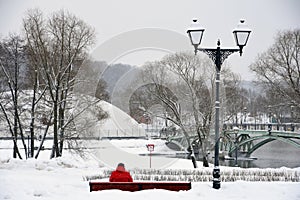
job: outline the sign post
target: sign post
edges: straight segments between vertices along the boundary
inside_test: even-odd
[[[150,152],[150,169],[151,167],[151,163],[152,151],[154,151],[154,144],[147,144],[146,147],[147,147],[149,152]]]

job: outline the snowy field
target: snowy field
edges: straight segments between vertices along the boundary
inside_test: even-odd
[[[105,169],[111,169],[111,167],[105,166],[91,151],[86,151],[84,159],[71,151],[65,150],[63,156],[64,157],[48,160],[49,152],[43,151],[40,158],[37,160],[33,159],[23,160],[14,159],[10,158],[11,150],[6,150],[0,149],[0,199],[25,200],[39,199],[68,200],[96,199],[113,200],[119,199],[126,200],[150,200],[183,199],[187,200],[191,199],[204,199],[208,200],[212,199],[233,200],[249,199],[262,200],[270,199],[275,200],[300,200],[300,183],[286,182],[248,182],[242,181],[222,183],[220,191],[213,189],[211,182],[192,183],[192,189],[188,191],[175,192],[163,190],[147,190],[136,192],[127,192],[116,190],[110,190],[93,192],[89,192],[89,182],[84,180],[84,176],[94,175]],[[143,141],[131,142],[133,141],[113,141],[112,145],[118,145],[125,150],[129,152],[135,152],[137,157],[141,158],[140,162],[144,162],[145,156],[138,156],[138,152],[142,153],[146,153],[142,147],[144,145]],[[169,169],[185,169],[192,168],[190,161],[182,159],[177,159],[168,166]],[[157,146],[165,153],[166,149],[162,145],[161,141],[157,141]],[[0,147],[5,145],[6,142],[0,141]],[[131,148],[129,148],[128,144],[131,144]],[[106,178],[101,181],[107,181]]]

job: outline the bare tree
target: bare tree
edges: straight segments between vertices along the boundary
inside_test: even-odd
[[[203,156],[203,165],[208,167],[208,143],[213,116],[213,110],[212,99],[214,94],[211,92],[214,87],[214,68],[212,63],[207,59],[203,59],[188,53],[176,53],[165,57],[159,62],[148,63],[147,66],[148,71],[152,71],[151,75],[154,83],[157,85],[155,94],[159,97],[172,112],[172,115],[167,118],[180,127],[185,137],[192,152],[192,161],[194,158],[194,151],[190,139],[189,127],[188,122],[193,122],[193,130],[198,137],[199,147]],[[178,90],[174,93],[180,95],[177,98],[181,101],[175,101],[174,96],[167,93],[163,86],[171,87],[170,81],[177,86],[170,89],[171,91]],[[197,167],[194,161],[194,167]]]
[[[294,29],[296,30],[283,31],[278,33],[276,37],[275,43],[265,52],[260,55],[255,62],[251,66],[251,70],[255,72],[260,83],[274,94],[281,97],[283,101],[282,103],[288,103],[299,108],[300,106],[300,67],[299,63],[300,53],[300,29]]]
[[[20,84],[21,74],[22,69],[24,69],[25,62],[24,45],[23,41],[19,36],[15,35],[10,35],[9,38],[1,43],[0,51],[0,55],[1,73],[4,80],[4,87],[10,92],[8,93],[4,92],[2,97],[0,101],[0,106],[3,113],[13,139],[14,146],[13,151],[13,157],[16,158],[17,154],[20,159],[23,159],[19,151],[17,143],[18,136],[21,136],[26,158],[27,158],[27,147],[24,138],[24,134],[23,125],[20,118],[21,112],[21,107],[19,103],[19,95],[21,88]]]
[[[224,123],[229,122],[236,124],[236,125],[241,122],[238,121],[238,114],[243,112],[244,108],[248,107],[249,99],[248,91],[241,86],[241,81],[240,76],[234,73],[228,68],[224,68],[223,71],[223,79],[224,94],[222,99],[223,99],[225,106],[225,112],[223,116]]]
[[[86,57],[88,48],[94,43],[95,36],[94,29],[81,20],[69,13],[62,10],[54,13],[49,19],[45,20],[42,13],[38,10],[30,10],[24,20],[24,27],[31,65],[35,65],[35,69],[39,69],[39,75],[43,80],[47,86],[53,109],[53,132],[54,136],[53,145],[53,149],[51,157],[61,156],[64,142],[66,126],[72,124],[66,121],[66,115],[69,109],[68,104],[72,97],[72,91],[75,80],[75,75],[78,70],[78,68]]]
[[[45,96],[44,96],[46,92],[48,87],[47,86],[41,77],[40,74],[39,66],[36,60],[33,56],[30,56],[31,54],[30,46],[25,46],[25,52],[27,60],[26,59],[27,65],[27,81],[28,85],[26,88],[29,92],[30,90],[29,96],[31,99],[31,103],[27,102],[30,106],[30,120],[29,124],[30,140],[30,157],[34,157],[36,132],[35,134],[36,126],[36,121],[37,115],[42,114],[38,112],[41,110],[37,108],[39,103],[42,99],[44,99],[42,107],[46,108],[45,107]],[[43,109],[43,110],[45,114],[47,109]],[[48,128],[44,129],[47,130],[45,134],[46,135],[48,131]]]

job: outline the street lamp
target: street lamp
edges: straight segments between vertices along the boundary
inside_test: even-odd
[[[220,107],[219,94],[220,72],[222,64],[226,58],[230,55],[235,52],[239,52],[241,57],[243,51],[242,50],[247,43],[251,30],[247,27],[244,20],[240,20],[240,22],[237,27],[233,30],[233,34],[236,42],[236,45],[240,48],[228,49],[220,49],[220,40],[217,41],[217,48],[197,48],[201,43],[205,28],[201,27],[197,19],[193,19],[192,23],[190,27],[187,31],[187,33],[190,39],[191,43],[194,47],[195,54],[197,54],[197,51],[201,51],[208,55],[214,62],[216,67],[216,90],[215,113],[215,155],[214,159],[213,182],[213,188],[218,189],[220,188],[220,180],[219,157],[219,111]]]

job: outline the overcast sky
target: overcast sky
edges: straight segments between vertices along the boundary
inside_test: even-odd
[[[97,44],[95,48],[100,45],[109,40],[114,36],[119,35],[125,32],[140,29],[153,27],[178,32],[176,33],[186,35],[186,30],[190,23],[192,18],[198,18],[202,26],[206,28],[201,47],[216,47],[216,42],[219,38],[223,47],[234,47],[234,43],[232,33],[233,29],[241,18],[245,19],[252,32],[247,46],[245,47],[243,56],[240,58],[238,54],[230,56],[227,61],[232,70],[241,74],[243,79],[250,80],[254,78],[253,74],[248,70],[248,66],[254,61],[258,54],[268,49],[274,42],[274,38],[277,31],[282,30],[300,28],[300,0],[204,0],[128,0],[88,0],[82,1],[68,0],[0,0],[0,34],[3,38],[10,32],[20,32],[23,16],[27,9],[34,8],[39,8],[47,14],[62,8],[67,10],[81,18],[95,28],[97,33]],[[128,64],[139,65],[146,61],[160,58],[166,52],[151,50],[143,53],[139,52],[131,53],[114,62],[127,62]],[[189,43],[188,38],[186,38],[187,45]]]

